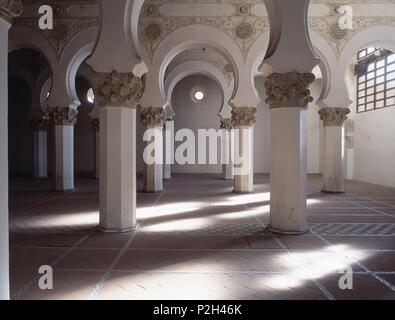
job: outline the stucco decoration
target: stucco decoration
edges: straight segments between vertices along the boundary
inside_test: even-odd
[[[92,72],[92,84],[94,87],[95,97],[99,106],[104,107],[110,106],[113,107],[125,107],[136,108],[142,95],[144,88],[144,84],[141,78],[137,77],[132,73],[119,73],[115,72],[109,73]]]
[[[331,126],[343,126],[344,122],[347,120],[347,116],[350,112],[350,109],[346,108],[324,108],[319,111],[319,113],[320,117],[323,122],[324,126],[328,127]]]
[[[253,126],[256,122],[256,117],[257,109],[254,107],[234,107],[232,110],[232,127],[236,127]]]
[[[43,117],[39,118],[31,118],[30,120],[30,124],[32,131],[47,131],[48,127],[48,122],[49,118],[48,115],[44,115]]]
[[[91,123],[91,124],[93,131],[98,132],[100,129],[100,119],[96,118],[94,118]]]
[[[63,125],[63,126],[68,125],[73,125],[75,124],[77,120],[78,110],[73,108],[65,107],[51,107],[49,110],[49,120],[55,124],[60,126]]]
[[[266,94],[267,96],[266,103],[268,103],[271,109],[276,108],[294,107],[299,108],[307,107],[308,103],[314,101],[310,91],[308,88],[310,84],[314,82],[315,78],[314,74],[310,73],[300,73],[292,72],[290,73],[274,73],[268,77],[265,83]]]
[[[14,19],[14,24],[24,26],[35,30],[46,37],[57,53],[58,58],[60,58],[66,46],[76,35],[84,30],[92,27],[96,27],[100,25],[100,20],[98,16],[98,9],[96,1],[81,0],[77,5],[75,2],[65,0],[61,2],[51,3],[54,13],[54,30],[41,30],[38,25],[39,20],[36,15],[32,16],[24,15]],[[31,9],[32,12],[37,12],[38,9]],[[78,10],[78,15],[75,14]]]
[[[224,118],[220,120],[220,128],[222,129],[231,130],[232,128],[232,119],[228,118]]]
[[[0,17],[6,20],[7,21],[11,22],[11,19],[20,16],[23,12],[23,5],[22,0],[0,0]]]
[[[163,125],[166,120],[166,118],[165,109],[164,109],[160,107],[144,107],[146,108],[141,108],[141,118],[140,118],[142,125],[146,127],[153,126],[163,126]]]

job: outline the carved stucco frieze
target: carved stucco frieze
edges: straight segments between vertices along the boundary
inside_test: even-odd
[[[220,120],[220,128],[222,129],[231,130],[232,128],[232,119],[230,118],[224,118]]]
[[[346,108],[324,108],[319,111],[319,113],[320,117],[323,122],[324,126],[328,127],[331,126],[343,126],[344,122],[347,120],[347,116],[350,112],[350,109]]]
[[[6,20],[7,21],[11,22],[11,19],[20,16],[23,12],[23,5],[22,0],[0,0],[0,18],[2,18]]]
[[[136,108],[143,93],[144,89],[144,85],[143,80],[132,73],[117,73],[119,72],[103,73],[94,71],[92,74],[92,82],[94,87],[95,97],[99,106],[102,107],[123,107]]]
[[[164,123],[166,119],[165,109],[164,109],[160,107],[142,107],[140,115],[141,115],[140,119],[142,124],[144,127],[157,126],[163,126]]]
[[[236,107],[232,108],[232,120],[231,124],[233,128],[240,127],[249,126],[253,126],[256,122],[256,117],[257,109],[254,107]]]
[[[313,101],[310,90],[308,88],[310,84],[314,82],[315,78],[314,74],[310,73],[300,73],[293,72],[289,73],[274,73],[267,78],[265,85],[266,93],[267,97],[266,101],[271,109],[278,108],[287,108],[291,107],[298,108],[302,108],[307,107],[308,103]]]
[[[67,107],[53,107],[49,108],[49,120],[56,125],[73,125],[75,124],[77,120],[78,110],[73,108]]]

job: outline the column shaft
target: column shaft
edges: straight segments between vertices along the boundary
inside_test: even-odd
[[[95,138],[95,173],[95,178],[100,178],[100,131],[98,130],[94,132]]]
[[[152,150],[152,156],[155,160],[149,163],[144,162],[143,185],[144,191],[149,193],[160,192],[163,190],[163,126],[157,126],[155,127],[147,127],[146,130],[149,130],[153,133],[151,137],[154,139],[150,142],[147,142],[146,147],[147,148]]]
[[[344,183],[345,164],[344,159],[345,154],[344,143],[344,128],[339,126],[335,126],[331,127],[324,127],[323,142],[324,146],[323,181],[323,191],[330,193],[341,193],[345,192]]]
[[[8,211],[8,78],[8,72],[7,68],[8,62],[8,31],[9,25],[0,17],[0,300],[4,300],[9,299],[9,234]]]
[[[323,192],[334,193],[345,193],[345,188],[344,183],[346,166],[345,151],[345,135],[344,122],[347,118],[347,114],[349,114],[350,110],[346,108],[324,108],[319,111],[319,113],[324,125],[323,130],[323,144],[324,148],[323,171]]]
[[[100,220],[99,229],[104,232],[126,232],[135,229],[137,225],[136,218],[136,110],[133,108],[115,107],[102,107],[100,117],[100,166],[101,170],[100,183]]]
[[[163,178],[167,180],[171,180],[171,168],[173,161],[174,163],[173,157],[174,159],[174,122],[172,121],[166,121],[164,128],[163,136],[164,148],[164,157],[163,174]]]
[[[235,144],[238,144],[238,147],[235,147],[235,155],[234,184],[234,193],[249,193],[253,192],[253,127],[239,127],[234,130]]]
[[[48,169],[47,138],[47,131],[42,130],[33,131],[33,177],[38,178],[44,178],[48,177]]]
[[[69,191],[74,190],[74,125],[55,125],[54,130],[54,145],[55,157],[55,170],[54,174],[55,178],[55,187],[57,191]]]
[[[271,192],[270,211],[270,229],[275,232],[290,234],[297,234],[307,232],[307,227],[305,215],[306,211],[307,175],[307,111],[300,108],[280,108],[271,110],[271,165],[270,188]]]

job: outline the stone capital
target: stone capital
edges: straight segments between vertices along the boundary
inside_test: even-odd
[[[48,112],[49,114],[49,120],[55,124],[55,125],[64,126],[69,125],[67,126],[72,126],[76,123],[77,119],[78,110],[73,108],[67,107],[51,107]]]
[[[350,112],[350,109],[346,108],[324,108],[319,111],[319,113],[320,117],[325,127],[338,126],[343,126],[344,122],[347,120],[347,116]]]
[[[143,80],[132,73],[119,73],[114,71],[110,73],[103,73],[94,71],[92,74],[92,81],[94,88],[95,96],[100,107],[121,107],[136,108],[143,93],[144,89],[144,85]]]
[[[20,16],[23,12],[23,5],[22,0],[0,0],[0,17],[9,22],[11,22],[11,19],[15,17]]]
[[[309,103],[313,101],[310,91],[308,88],[310,84],[314,82],[315,78],[314,74],[310,73],[302,73],[292,72],[290,73],[272,73],[267,79],[265,83],[266,94],[267,96],[266,102],[270,107],[271,109],[280,108],[305,108]]]
[[[254,107],[235,107],[233,108],[232,109],[232,121],[231,123],[233,128],[237,127],[252,126],[256,123],[256,115],[257,109]]]
[[[100,131],[100,119],[98,118],[94,118],[91,123],[91,124],[93,131],[97,132]]]
[[[157,127],[159,126],[163,126],[164,123],[166,119],[165,114],[165,110],[161,107],[145,107],[141,108],[141,119],[140,117],[141,122],[144,127],[148,127],[153,126]]]
[[[39,118],[31,118],[30,121],[30,125],[32,129],[32,131],[47,131],[48,127],[48,119],[49,121],[48,115],[44,115],[43,117]]]
[[[232,128],[232,119],[230,118],[224,118],[220,120],[220,128],[222,129],[231,130]]]

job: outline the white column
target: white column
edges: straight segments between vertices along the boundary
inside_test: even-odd
[[[237,127],[234,131],[235,143],[239,146],[234,148],[236,153],[235,157],[234,176],[234,193],[252,193],[253,191],[253,158],[253,127]]]
[[[74,190],[74,125],[55,125],[54,132],[54,145],[55,159],[55,170],[54,174],[55,178],[55,189],[58,191],[69,191]]]
[[[275,232],[289,234],[297,234],[307,232],[306,215],[307,173],[307,111],[301,108],[279,108],[271,110],[271,165],[270,188],[271,192],[270,229]]]
[[[134,108],[122,107],[102,107],[100,115],[100,130],[101,134],[100,145],[100,165],[101,169],[100,184],[100,221],[99,230],[105,232],[126,232],[135,229],[137,225],[136,218],[136,111]]]
[[[174,160],[173,161],[174,155],[174,123],[172,120],[168,120],[165,122],[163,135],[164,149],[164,156],[163,173],[163,177],[166,181],[171,179],[171,167]]]
[[[150,107],[141,109],[141,121],[145,129],[144,135],[146,142],[146,146],[144,152],[144,161],[143,184],[144,191],[149,193],[160,192],[163,190],[163,133],[164,109],[160,107]]]
[[[221,128],[222,132],[221,147],[222,171],[222,179],[227,180],[234,180],[234,165],[233,161],[232,150],[234,150],[232,135],[232,119],[221,119]]]
[[[94,159],[94,174],[95,178],[100,178],[100,120],[95,118],[92,122],[92,128],[94,132],[94,141],[95,145],[94,150],[95,150]]]
[[[47,121],[43,119],[39,119],[33,120],[32,118],[31,124],[33,132],[33,178],[48,178],[48,156],[47,152],[48,152],[47,144],[48,140],[47,127]]]
[[[0,300],[9,299],[9,234],[8,211],[8,67],[8,30],[11,25],[0,16]]]
[[[345,152],[345,130],[343,125],[350,110],[346,108],[322,108],[319,113],[324,124],[323,130],[323,146],[324,152],[323,157],[323,192],[332,193],[344,193],[345,191],[344,182],[346,169]]]
[[[34,165],[34,169],[33,176],[36,178],[44,178],[48,177],[47,156],[47,131],[33,131],[33,152],[34,160],[33,158]]]
[[[233,131],[232,138],[234,141],[234,160],[234,193],[250,193],[254,191],[253,184],[253,126],[256,121],[256,107],[248,107],[236,108],[238,107],[232,109],[232,117]]]

